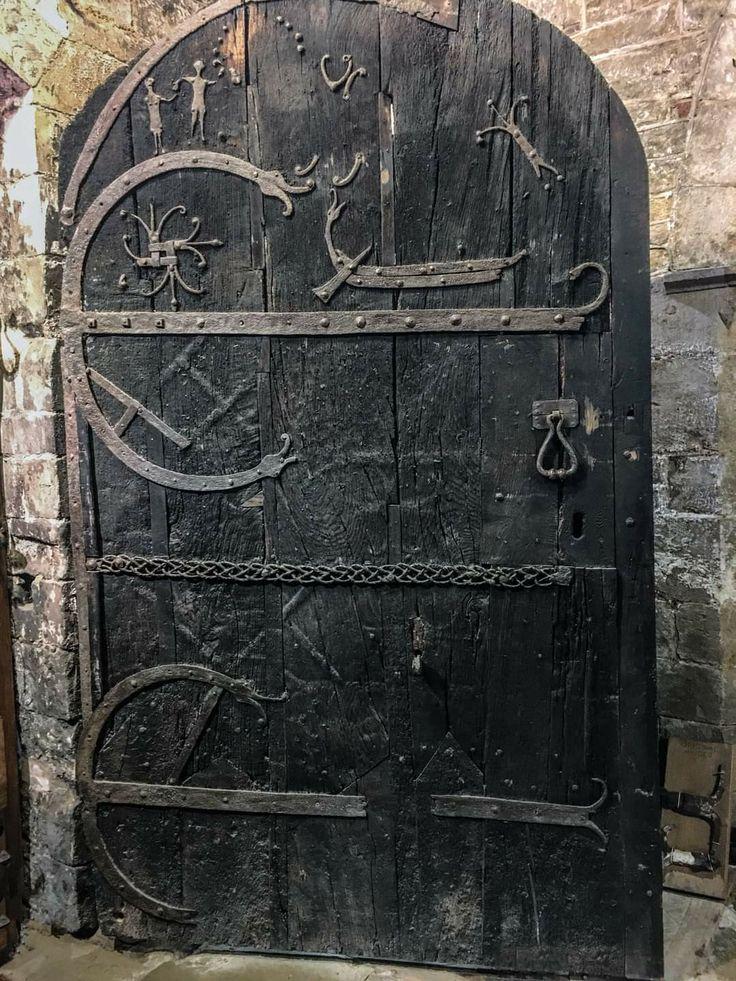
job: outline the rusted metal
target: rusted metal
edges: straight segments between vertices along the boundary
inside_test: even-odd
[[[89,324],[89,313],[66,311],[62,318],[71,338],[81,333],[110,334],[159,334],[164,331],[174,334],[216,334],[282,336],[314,335],[387,334],[414,332],[565,333],[580,331],[586,318],[573,308],[465,308],[381,310],[332,310],[328,312],[217,312],[189,313],[177,312],[165,315],[140,311],[94,311],[95,327]]]
[[[309,176],[317,166],[320,160],[320,155],[315,153],[309,163],[303,166],[295,166],[292,170],[297,177],[301,178]]]
[[[482,145],[486,136],[494,132],[500,132],[511,137],[519,147],[531,165],[538,179],[542,180],[542,169],[553,174],[558,182],[564,181],[564,177],[557,168],[548,163],[522,132],[517,121],[517,113],[520,106],[526,104],[530,101],[528,96],[519,96],[512,105],[508,118],[504,117],[499,111],[493,101],[489,100],[487,105],[501,122],[476,132],[476,141]],[[551,190],[552,184],[545,184],[545,190]]]
[[[198,60],[193,63],[194,75],[182,77],[173,83],[172,87],[178,92],[182,82],[188,83],[192,90],[191,115],[191,130],[190,135],[193,139],[197,127],[199,128],[200,140],[204,144],[205,138],[206,94],[208,87],[217,84],[216,80],[207,80],[203,74],[205,67],[203,60]]]
[[[563,480],[576,474],[579,468],[578,456],[565,434],[565,430],[575,428],[579,425],[579,406],[575,400],[546,400],[535,402],[532,407],[532,427],[538,430],[548,429],[547,434],[537,455],[536,466],[538,473],[545,478],[553,480]],[[557,468],[544,466],[548,453],[556,453],[555,441],[559,444],[559,448],[569,461],[568,465]]]
[[[590,805],[567,805],[538,801],[519,800],[465,795],[432,795],[432,813],[439,817],[469,819],[556,826],[577,830],[588,830],[597,836],[605,848],[608,841],[607,833],[592,819],[602,809],[608,798],[607,784],[602,780],[593,777],[591,781],[602,787],[600,797]]]
[[[62,306],[67,309],[82,310],[82,284],[84,263],[94,235],[114,207],[138,187],[155,176],[189,170],[213,170],[236,175],[258,186],[264,196],[274,198],[283,203],[282,215],[289,218],[294,212],[292,196],[306,194],[314,190],[314,181],[310,180],[304,185],[291,185],[280,171],[266,171],[241,158],[209,151],[177,151],[142,162],[116,178],[95,200],[81,220],[70,246],[65,271],[65,283],[62,296]]]
[[[333,240],[333,229],[346,207],[346,202],[339,203],[336,189],[331,189],[325,231],[325,238],[330,258],[337,275],[312,291],[326,305],[344,285],[369,289],[387,290],[441,288],[498,282],[505,269],[511,268],[528,255],[524,249],[512,257],[502,258],[469,260],[464,262],[442,261],[420,264],[371,267],[361,264],[373,252],[373,245],[369,245],[354,259],[335,246]]]
[[[162,684],[180,681],[207,685],[210,689],[203,713],[185,742],[186,758],[203,732],[202,717],[208,718],[214,706],[213,691],[228,692],[240,702],[252,707],[265,719],[264,704],[283,702],[288,695],[268,696],[257,692],[248,680],[236,679],[199,665],[173,664],[145,669],[123,680],[107,693],[88,720],[80,736],[77,754],[77,779],[83,806],[83,826],[88,846],[97,866],[112,887],[128,902],[153,916],[180,923],[191,923],[197,918],[196,910],[172,905],[154,897],[138,887],[117,865],[97,825],[97,807],[119,805],[249,814],[277,814],[342,818],[364,818],[366,802],[362,796],[244,790],[120,781],[97,780],[94,774],[96,750],[105,727],[118,709],[139,693]],[[179,779],[183,769],[182,752],[175,763],[172,781]]]
[[[118,554],[87,558],[86,567],[89,572],[105,574],[132,575],[144,578],[174,578],[215,580],[254,583],[272,582],[286,584],[389,586],[397,585],[486,587],[493,586],[511,589],[566,586],[572,582],[573,571],[570,567],[547,566],[506,567],[487,565],[452,565],[401,563],[379,565],[359,564],[302,564],[252,561],[242,563],[203,559],[178,559],[165,556],[142,556]]]
[[[672,865],[685,865],[698,870],[717,871],[720,867],[718,856],[721,844],[722,822],[717,808],[726,790],[726,783],[723,766],[719,766],[716,772],[713,789],[710,795],[700,795],[679,791],[661,790],[661,808],[682,816],[702,821],[708,826],[709,842],[707,853],[687,852],[667,847],[663,859],[665,867]],[[665,844],[667,845],[667,834],[668,828],[664,829]]]
[[[320,63],[320,69],[322,77],[325,83],[332,92],[338,92],[341,88],[343,91],[343,99],[347,101],[350,99],[351,90],[357,78],[363,77],[367,77],[367,71],[365,67],[353,68],[353,60],[352,55],[348,54],[343,55],[342,60],[345,67],[342,74],[336,79],[332,79],[327,72],[327,64],[331,60],[329,53],[322,56]]]
[[[88,373],[90,380],[105,390],[119,402],[125,406],[125,412],[113,428],[117,436],[122,436],[136,417],[140,416],[146,423],[154,428],[181,449],[187,449],[191,445],[191,441],[175,430],[135,399],[129,395],[94,369],[89,368]]]
[[[360,151],[355,154],[354,162],[349,172],[342,178],[333,175],[332,182],[335,187],[345,187],[352,183],[357,176],[363,166],[367,164],[365,154]]]
[[[145,53],[119,85],[97,118],[77,161],[65,193],[60,216],[63,225],[73,225],[81,186],[96,159],[102,144],[119,116],[142,81],[149,76],[153,68],[182,40],[199,28],[219,17],[229,13],[242,5],[242,0],[219,0],[207,8],[185,19],[171,29],[163,39],[155,44]]]
[[[146,255],[138,256],[129,248],[133,237],[128,234],[123,236],[124,249],[139,269],[162,273],[159,283],[153,282],[149,291],[138,294],[148,298],[154,297],[168,285],[170,289],[172,310],[179,310],[177,287],[181,287],[187,294],[200,296],[204,294],[204,289],[191,286],[182,277],[180,269],[180,253],[187,252],[195,255],[199,269],[207,268],[207,261],[201,249],[208,247],[220,247],[224,243],[218,239],[204,240],[197,239],[202,221],[197,217],[192,219],[193,230],[186,238],[163,239],[163,230],[168,221],[176,214],[187,216],[187,208],[182,204],[169,209],[157,224],[155,206],[152,202],[150,208],[150,225],[136,214],[122,211],[121,216],[124,220],[129,216],[138,221],[146,233],[148,250]]]

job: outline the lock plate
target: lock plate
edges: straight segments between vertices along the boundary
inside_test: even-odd
[[[579,424],[579,409],[578,402],[573,399],[559,399],[557,400],[542,400],[534,402],[532,406],[532,425],[535,430],[545,430],[549,429],[548,417],[554,412],[561,412],[564,422],[564,428],[569,429],[576,428]]]

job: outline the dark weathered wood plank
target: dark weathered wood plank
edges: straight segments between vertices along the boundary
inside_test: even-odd
[[[659,778],[656,749],[655,652],[653,601],[653,547],[651,471],[650,298],[648,270],[648,197],[646,161],[636,130],[620,100],[611,93],[612,198],[613,350],[614,438],[617,564],[620,570],[621,650],[621,770],[622,824],[625,842],[624,864],[627,895],[626,969],[629,977],[661,977],[662,970],[661,869],[659,835]]]
[[[249,137],[254,158],[267,170],[279,169],[294,185],[305,185],[309,178],[318,184],[313,192],[296,198],[293,218],[282,218],[278,202],[268,200],[264,206],[267,274],[266,295],[270,310],[317,310],[326,308],[311,291],[334,275],[324,235],[331,190],[347,205],[334,230],[335,245],[352,257],[373,244],[374,253],[368,262],[379,262],[375,249],[381,241],[380,165],[377,94],[379,88],[378,9],[375,5],[345,3],[306,5],[297,0],[285,0],[277,5],[259,4],[248,8],[249,85],[253,104]],[[391,294],[343,288],[330,304],[329,309],[378,308],[391,305]],[[330,77],[338,77],[344,69],[343,55],[352,54],[355,68],[364,67],[366,75],[355,80],[346,100],[342,90],[332,93],[320,75],[320,61],[327,54]],[[358,152],[367,159],[350,185],[336,190],[332,182],[349,174]],[[306,165],[318,153],[321,161],[308,178],[296,178],[293,168]],[[303,34],[303,53],[297,51],[296,33]]]
[[[557,341],[553,338],[507,337],[503,338],[486,338],[481,341],[480,384],[482,538],[479,551],[480,561],[517,564],[554,562],[557,551],[558,517],[558,485],[537,474],[536,459],[545,434],[533,430],[531,419],[532,403],[537,400],[556,397],[558,389],[558,358]]]

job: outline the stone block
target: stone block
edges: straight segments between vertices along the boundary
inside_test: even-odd
[[[10,542],[9,561],[10,569],[13,574],[27,575],[33,578],[41,576],[56,580],[68,579],[72,577],[71,551],[68,547],[57,545],[50,545],[36,539],[23,539],[12,537]]]
[[[0,256],[14,255],[14,258],[0,261],[0,292],[7,308],[13,312],[10,323],[25,328],[31,328],[43,324],[48,312],[46,297],[45,262],[43,255],[23,255],[21,251],[11,251],[9,247],[1,244],[6,237],[0,229]],[[2,193],[0,191],[0,211],[3,211]]]
[[[642,7],[637,4],[630,10],[573,35],[574,40],[592,57],[639,44],[652,38],[676,37],[679,33],[677,0],[663,0],[658,4]]]
[[[702,58],[707,44],[707,37],[698,36],[670,38],[644,47],[612,52],[596,58],[596,64],[608,82],[627,104],[630,100],[660,98],[669,99],[692,95],[701,71]]]
[[[23,345],[18,369],[13,377],[4,381],[3,398],[3,411],[31,411],[52,413],[62,410],[63,402],[59,361],[59,343],[55,339],[46,337],[27,337]]]
[[[668,354],[679,353],[688,358],[696,351],[705,354],[713,354],[723,349],[733,298],[728,289],[710,289],[672,294],[666,293],[662,279],[658,278],[652,283],[652,345],[655,353]]]
[[[720,624],[720,614],[717,601],[709,598],[708,603],[685,602],[676,607],[674,612],[677,640],[677,655],[681,660],[718,666],[722,659]]]
[[[62,413],[40,412],[30,410],[4,413],[0,425],[0,445],[4,457],[36,455],[58,456],[64,454],[64,418]]]
[[[661,194],[653,195],[650,200],[650,219],[652,223],[669,221],[672,217],[673,197],[673,193],[669,191]]]
[[[30,758],[24,767],[24,788],[28,811],[27,835],[30,851],[44,853],[53,856],[54,860],[68,866],[82,865],[88,858],[79,817],[80,802],[73,783],[60,774],[54,765],[45,760]]]
[[[677,203],[678,219],[673,236],[673,260],[678,268],[699,268],[723,265],[732,266],[736,252],[736,223],[731,219],[736,210],[736,187],[710,187],[686,186],[679,192]]]
[[[697,353],[686,355],[671,354],[655,355],[652,366],[653,406],[653,436],[655,451],[669,453],[689,453],[715,449],[718,441],[717,422],[718,391],[717,376],[717,359],[712,355]]]
[[[78,718],[80,710],[78,656],[77,651],[46,647],[41,642],[35,643],[18,642],[14,646],[14,657],[18,705],[30,712],[35,712],[64,721],[73,721]]]
[[[530,9],[539,16],[550,22],[567,33],[572,33],[580,30],[584,20],[584,5],[583,0],[522,0],[523,5]]]
[[[655,550],[660,568],[665,568],[668,563],[687,563],[692,567],[702,571],[709,571],[714,578],[720,578],[721,521],[717,518],[703,515],[670,515],[658,522],[655,528]]]
[[[79,726],[78,724],[57,719],[26,709],[20,704],[18,716],[20,741],[22,754],[30,758],[42,758],[61,762],[73,760]]]
[[[648,159],[654,159],[661,158],[670,160],[681,157],[685,153],[688,128],[687,122],[683,120],[676,120],[646,128],[640,134]]]
[[[734,63],[734,51],[736,51],[736,17],[733,3],[730,4],[730,16],[720,18],[720,12],[710,0],[684,0],[684,17],[686,25],[690,24],[697,29],[698,21],[703,27],[706,23],[712,30],[717,24],[718,30],[714,37],[714,44],[709,56],[707,69],[704,75],[701,95],[704,99],[724,101],[733,100],[736,89],[736,67]]]
[[[668,478],[670,507],[675,511],[708,514],[716,514],[720,512],[721,504],[721,486],[724,469],[724,461],[719,457],[674,456],[670,458]]]
[[[732,135],[736,130],[736,102],[728,102],[724,100],[699,100],[690,138],[690,144],[693,149],[688,156],[688,180],[695,184],[712,185],[736,185],[736,155],[733,151]],[[729,216],[724,216],[724,220],[728,221]]]
[[[713,724],[721,723],[724,701],[723,676],[720,670],[704,664],[695,664],[662,658],[658,662],[658,707],[661,715]]]
[[[47,519],[61,520],[64,516],[62,493],[62,483],[65,479],[64,461],[58,457],[52,456],[26,457],[15,457],[4,460],[3,471],[5,490],[6,514],[26,520]]]
[[[74,583],[69,581],[60,582],[37,577],[32,584],[30,602],[23,604],[13,604],[12,621],[14,638],[21,644],[42,645],[70,650],[76,648],[76,604]]]
[[[67,545],[69,541],[69,521],[65,519],[27,519],[8,517],[7,523],[10,536],[14,539],[33,539],[37,544],[54,545]]]
[[[49,853],[31,853],[30,864],[30,889],[29,910],[31,918],[58,931],[91,934],[97,926],[93,873],[89,866],[69,866],[56,860]]]
[[[81,41],[69,38],[63,40],[34,91],[34,96],[39,102],[65,114],[73,114],[80,110],[95,88],[103,82],[126,62],[130,56],[142,47],[138,39],[131,37],[132,43],[128,52],[117,57]],[[73,77],[75,84],[69,85],[69,79]]]

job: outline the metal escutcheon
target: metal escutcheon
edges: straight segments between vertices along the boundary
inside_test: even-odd
[[[576,452],[565,435],[565,431],[579,426],[579,407],[577,401],[569,399],[562,400],[545,400],[534,402],[532,408],[532,424],[534,429],[548,431],[537,456],[536,467],[540,475],[551,480],[563,480],[576,474],[579,468],[579,462]],[[553,455],[557,449],[557,443],[563,452],[563,466],[558,468],[544,466],[548,454]]]

